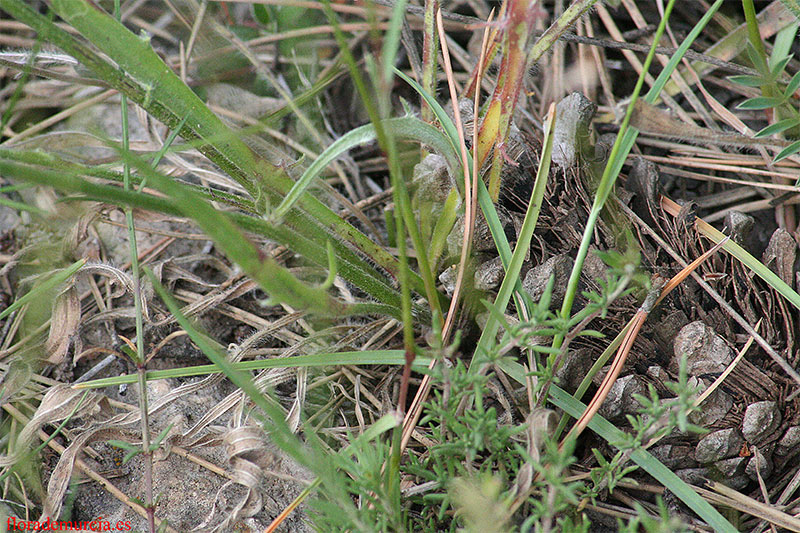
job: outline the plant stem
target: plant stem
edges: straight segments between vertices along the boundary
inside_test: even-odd
[[[424,25],[423,34],[424,38],[423,43],[422,59],[423,67],[422,79],[420,83],[424,90],[429,94],[435,94],[434,81],[437,68],[438,50],[437,32],[435,30],[435,14],[439,6],[439,0],[426,0],[425,5]],[[432,123],[434,118],[434,112],[427,103],[424,98],[421,98],[421,117],[425,122]]]
[[[146,510],[149,532],[155,533],[155,512],[153,500],[153,474],[152,453],[150,446],[149,419],[146,374],[146,362],[144,354],[143,337],[143,314],[141,294],[141,282],[138,258],[138,249],[132,208],[127,205],[124,209],[128,234],[132,281],[134,289],[133,295],[135,314],[136,342],[136,363],[139,391],[138,400],[141,417],[142,449],[144,468],[145,498],[144,506]],[[126,154],[129,150],[128,107],[128,99],[124,93],[120,93],[121,113],[122,149]],[[126,191],[132,191],[130,164],[123,162],[123,184]],[[121,21],[120,0],[114,0],[114,18]]]

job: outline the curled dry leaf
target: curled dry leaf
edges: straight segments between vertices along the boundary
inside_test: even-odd
[[[120,269],[105,263],[94,262],[85,264],[78,272],[85,275],[101,275],[120,283],[122,290],[116,291],[110,296],[113,298],[118,298],[127,293],[133,294],[135,285],[131,276]],[[149,320],[149,312],[147,303],[147,299],[142,295],[142,309],[145,319]]]
[[[47,363],[56,365],[62,363],[74,336],[77,332],[81,316],[81,308],[77,290],[74,286],[70,286],[56,298],[52,312],[48,338],[45,344],[45,349],[47,356]]]
[[[43,425],[61,421],[67,417],[81,400],[85,392],[81,390],[73,390],[68,384],[60,384],[50,388],[43,398],[34,415],[21,431],[18,437],[14,453],[4,456],[0,456],[0,467],[9,466],[19,461],[32,447],[32,442],[38,431]],[[78,417],[84,417],[88,414],[92,414],[99,410],[103,397],[95,393],[89,393],[73,416]]]
[[[527,439],[527,452],[531,459],[521,467],[515,483],[515,497],[527,494],[532,484],[534,477],[534,473],[533,462],[540,462],[547,438],[551,437],[558,424],[558,417],[553,410],[545,408],[535,408],[528,416],[526,421],[527,423],[526,435]]]
[[[44,503],[43,512],[40,522],[44,522],[48,517],[52,520],[57,519],[61,514],[65,494],[71,482],[74,466],[80,452],[87,444],[97,441],[106,441],[111,439],[124,440],[133,443],[136,439],[136,433],[128,432],[119,427],[110,427],[104,422],[96,424],[91,428],[79,434],[64,451],[51,475],[47,489],[47,497]],[[82,394],[83,391],[75,391]]]
[[[299,428],[301,420],[301,413],[303,405],[305,401],[307,384],[308,370],[307,368],[302,367],[297,369],[297,379],[296,394],[286,418],[292,432],[296,432]]]
[[[219,489],[215,498],[215,506],[203,522],[194,531],[229,531],[233,524],[242,519],[252,516],[262,509],[262,498],[259,485],[263,476],[263,469],[272,467],[274,456],[267,450],[261,429],[253,426],[243,426],[229,431],[225,436],[226,450],[232,470],[233,481],[227,482]],[[228,500],[235,498],[235,503]]]
[[[101,203],[91,203],[87,202],[82,208],[83,210],[77,221],[70,229],[65,242],[65,249],[74,251],[73,253],[79,257],[86,257],[96,262],[100,256],[100,242],[95,238],[90,235],[89,228],[98,218],[105,205]]]

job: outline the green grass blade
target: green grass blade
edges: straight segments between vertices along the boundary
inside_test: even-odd
[[[458,216],[458,208],[461,201],[459,193],[456,189],[452,189],[445,200],[441,213],[435,224],[431,237],[430,255],[431,264],[435,266],[438,264],[447,243],[447,238],[450,234]]]
[[[19,202],[0,197],[0,205],[4,206],[16,211],[24,211],[44,217],[48,216],[50,213],[46,210],[27,203]]]
[[[262,252],[241,230],[227,214],[216,209],[198,195],[152,169],[148,163],[130,154],[120,153],[122,159],[136,168],[156,189],[170,197],[182,215],[190,218],[212,239],[231,260],[235,262],[274,299],[300,309],[331,316],[343,315],[349,312],[349,305],[335,299],[324,289],[303,282]]]
[[[453,150],[456,154],[460,154],[460,142],[456,126],[444,109],[433,96],[422,89],[421,85],[398,69],[395,69],[395,73],[415,90],[425,101],[432,110],[451,143]],[[468,153],[468,164],[472,166],[471,155]],[[459,156],[459,168],[461,158]]]
[[[500,324],[497,317],[503,315],[513,292],[520,281],[519,273],[526,256],[530,248],[530,244],[537,222],[546,189],[550,169],[553,141],[553,135],[554,119],[547,126],[539,165],[527,210],[514,251],[506,269],[504,277],[494,303],[496,313],[491,313],[476,347],[475,354],[470,370],[476,372],[487,353],[488,355],[495,340]]]
[[[237,137],[163,61],[153,49],[148,40],[134,34],[114,18],[84,0],[54,0],[51,4],[54,11],[117,64],[119,68],[133,78],[143,92],[140,97],[133,99],[149,105],[159,105],[178,121],[170,125],[174,127],[184,117],[188,117],[183,135],[188,139],[198,138],[210,143],[227,162],[225,170],[255,197],[259,195],[256,174],[252,171],[259,167],[266,173],[265,178],[282,175],[282,171],[275,166],[256,161],[253,153],[246,144]]]
[[[502,227],[495,207],[482,180],[478,180],[478,201],[504,267],[507,270],[512,254],[511,249]],[[433,96],[424,91],[416,81],[397,70],[396,74],[410,85],[425,101],[433,112],[450,141],[453,150],[456,154],[460,154],[460,143],[456,125]],[[532,304],[527,294],[522,288],[519,280],[515,288],[516,292],[529,308]],[[472,155],[467,152],[468,164],[472,168]],[[463,181],[463,179],[456,179],[459,186]],[[459,170],[458,174],[463,178],[463,170]],[[459,169],[462,165],[459,158]]]
[[[405,15],[405,9],[407,0],[398,0],[394,4],[389,27],[384,37],[381,62],[383,69],[384,85],[389,86],[395,70],[394,66],[399,48],[401,31],[402,26]]]
[[[311,164],[297,181],[278,207],[271,213],[271,220],[275,223],[279,222],[292,208],[310,186],[315,178],[332,162],[341,155],[354,147],[377,140],[377,133],[373,124],[368,124],[350,131],[335,141]],[[453,170],[459,168],[457,156],[443,134],[435,128],[414,117],[405,117],[385,120],[383,124],[384,128],[393,132],[396,138],[406,139],[416,141],[429,146],[445,158]]]
[[[6,176],[56,188],[61,191],[85,194],[89,198],[122,206],[129,206],[161,213],[182,216],[181,212],[174,203],[165,198],[125,190],[121,188],[94,183],[81,177],[83,167],[71,164],[66,168],[48,168],[17,163],[13,152],[0,150],[0,173]],[[390,282],[363,259],[342,243],[334,240],[333,245],[337,254],[337,264],[342,277],[355,284],[379,302],[387,305],[385,312],[391,316],[398,317],[399,295]],[[326,244],[309,238],[288,224],[272,225],[263,219],[239,213],[228,213],[229,217],[242,229],[265,237],[282,244],[321,267],[328,266]],[[34,160],[46,164],[53,164],[51,160],[39,157],[47,154],[28,154],[36,156]],[[324,228],[314,225],[306,230],[324,234]],[[175,182],[177,186],[189,189],[198,194],[197,190],[188,185]],[[417,315],[425,311],[417,308]]]
[[[594,227],[605,202],[612,191],[617,178],[639,132],[634,128],[626,128],[639,90],[635,89],[632,99],[597,190],[582,239],[569,280],[561,311],[562,317],[566,317],[571,311],[576,294],[581,271],[594,233]],[[717,0],[692,29],[665,66],[644,98],[649,103],[654,103],[658,95],[669,80],[672,73],[679,63],[690,46],[722,4],[724,0]],[[636,86],[640,88],[644,80],[643,76],[650,61],[646,60],[644,69]],[[656,39],[647,60],[652,60],[658,39]],[[663,33],[666,20],[663,20],[656,35]]]
[[[403,365],[405,361],[404,350],[373,350],[369,351],[341,352],[312,354],[282,358],[264,359],[232,363],[232,368],[239,371],[262,370],[272,368],[314,368],[347,365],[359,366],[368,365]],[[222,368],[215,364],[211,364],[164,370],[147,371],[146,380],[152,380],[174,378],[182,378],[224,372]],[[136,374],[124,375],[98,379],[73,385],[75,389],[96,388],[134,383],[137,378]],[[427,367],[431,360],[427,357],[418,356],[413,363],[414,369],[418,371]],[[205,339],[220,352],[224,351],[224,347],[209,339]]]
[[[723,249],[729,253],[742,263],[773,288],[800,311],[800,295],[795,291],[775,273],[735,242],[729,238],[723,245]],[[710,239],[716,244],[727,238],[723,233],[704,221],[698,220],[698,228]]]

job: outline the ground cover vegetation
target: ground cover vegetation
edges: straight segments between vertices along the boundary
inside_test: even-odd
[[[800,128],[797,2],[438,0],[411,1],[0,0],[0,472],[3,516],[21,522],[96,521],[146,531],[799,531],[800,437],[798,215]]]

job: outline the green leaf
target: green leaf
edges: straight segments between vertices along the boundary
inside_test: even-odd
[[[155,439],[151,442],[150,449],[151,452],[157,450],[161,444],[173,427],[175,423],[171,423],[163,429]]]
[[[784,92],[784,98],[790,98],[800,87],[800,71],[798,71],[791,79],[786,88]]]
[[[119,440],[112,439],[105,442],[110,446],[118,448],[129,451],[139,451],[139,447],[128,442]]]
[[[800,295],[770,269],[733,240],[727,239],[722,248],[732,255],[780,294],[797,309],[800,310]],[[704,234],[712,240],[715,244],[721,242],[727,238],[723,233],[707,223],[698,219],[698,226]],[[786,152],[793,148],[797,150],[800,145],[800,141],[798,141],[783,151]]]
[[[800,117],[795,117],[793,118],[784,119],[767,126],[754,135],[755,138],[759,138],[768,137],[800,125]]]
[[[402,25],[405,19],[405,14],[406,0],[396,0],[394,4],[392,15],[389,21],[389,27],[384,37],[381,60],[383,71],[382,75],[387,86],[391,80],[395,69],[395,64],[400,42],[400,37]]]
[[[269,25],[272,19],[271,6],[267,6],[262,4],[253,4],[253,14],[255,19],[260,23],[265,26]]]
[[[736,75],[734,76],[729,76],[728,79],[732,82],[749,87],[755,88],[760,87],[764,84],[764,80],[761,77],[748,75]]]
[[[523,223],[511,260],[505,266],[505,274],[493,305],[497,312],[490,315],[489,319],[483,330],[476,349],[476,355],[470,367],[471,372],[477,372],[480,368],[477,360],[479,354],[489,353],[491,347],[495,341],[500,322],[495,317],[504,313],[510,299],[520,280],[520,271],[526,256],[530,249],[530,243],[537,224],[540,210],[546,189],[550,168],[553,145],[553,132],[556,120],[554,115],[552,120],[547,126],[539,165]]]
[[[605,338],[606,336],[600,332],[595,330],[584,329],[586,330],[582,330],[579,334],[581,336],[586,336],[596,338]]]
[[[446,245],[446,241],[453,227],[458,215],[458,209],[460,201],[460,197],[457,190],[452,189],[448,195],[442,207],[442,211],[435,224],[431,237],[431,245],[429,255],[431,264],[435,266],[437,264]]]
[[[757,70],[765,76],[769,75],[770,72],[765,59],[753,46],[751,42],[748,42],[746,49],[746,52],[750,60],[753,64]]]
[[[790,156],[800,152],[800,141],[797,141],[792,144],[781,151],[775,158],[774,162],[776,163]]]
[[[783,99],[775,97],[755,97],[746,100],[736,106],[737,109],[748,110],[756,110],[771,109],[781,105]]]
[[[306,191],[316,177],[333,161],[344,153],[356,146],[375,141],[377,137],[375,127],[371,124],[367,124],[351,131],[339,138],[326,149],[306,170],[283,199],[279,206],[270,214],[271,223],[279,223]],[[452,170],[457,171],[460,167],[460,160],[445,135],[432,126],[414,117],[402,117],[383,121],[384,128],[393,133],[396,138],[412,140],[428,146],[445,158]]]
[[[110,203],[174,215],[181,214],[174,203],[166,198],[124,190],[119,187],[98,184],[82,178],[82,174],[95,175],[106,179],[111,178],[82,165],[72,164],[67,165],[49,158],[45,154],[30,152],[17,152],[0,149],[0,173],[6,176],[52,187],[62,191],[84,194],[89,197]],[[228,215],[244,231],[260,235],[280,243],[322,267],[328,265],[327,250],[327,240],[323,243],[313,240],[290,224],[272,225],[261,218],[231,211]],[[385,312],[393,316],[397,315],[396,310],[399,305],[399,297],[395,288],[368,263],[348,247],[338,241],[333,241],[337,254],[337,264],[342,277],[355,284],[378,301],[389,306]],[[309,233],[315,231],[327,235],[319,225],[304,228]],[[34,164],[20,165],[16,160],[30,161]],[[175,182],[180,188],[188,185]],[[188,187],[198,193],[197,189]]]
[[[326,290],[311,286],[295,277],[289,270],[281,266],[273,259],[265,255],[239,228],[227,214],[216,209],[201,196],[153,170],[148,163],[130,154],[120,153],[123,161],[137,168],[153,187],[170,197],[180,212],[197,223],[230,259],[234,261],[275,300],[309,311],[334,316],[349,312],[348,305],[338,301],[328,294]]]
[[[778,79],[788,63],[792,58],[794,54],[789,54],[778,61],[772,66],[770,70],[773,78]]]
[[[311,354],[282,358],[264,359],[232,363],[231,368],[241,372],[274,368],[321,368],[333,366],[352,365],[356,366],[369,365],[395,365],[402,366],[405,362],[405,352],[401,350],[368,350],[364,351],[326,353]],[[223,372],[225,370],[216,364],[201,365],[163,370],[147,371],[146,376],[147,380],[189,377]],[[136,383],[137,373],[125,375],[103,378],[76,384],[74,388],[96,388]],[[417,372],[423,369],[430,363],[431,358],[417,355],[412,365]],[[205,338],[206,342],[221,352],[223,347],[211,339]]]
[[[38,13],[21,0],[0,0],[0,7],[44,36],[46,40],[73,56],[109,85],[122,92],[160,121],[173,128],[184,118],[189,117],[180,133],[183,138],[196,143],[197,148],[263,204],[267,198],[276,204],[295,184],[283,169],[259,157],[199,99],[161,59],[149,45],[114,19],[85,0],[53,0],[53,9],[112,60],[100,55],[78,38]],[[395,257],[313,196],[304,194],[297,210],[287,217],[287,223],[306,238],[323,247],[329,233],[333,233],[395,277],[399,274],[399,262]],[[421,291],[425,289],[423,280],[412,271],[409,275],[413,289]]]
[[[460,142],[458,133],[455,124],[443,108],[434,97],[426,92],[416,81],[397,69],[395,69],[395,73],[415,90],[425,101],[429,105],[437,119],[447,135],[456,154],[460,153]],[[471,164],[471,156],[468,152],[468,164]],[[462,159],[459,155],[459,161]]]
[[[779,31],[777,33],[774,40],[771,53],[771,59],[774,58],[784,57],[791,53],[797,34],[798,27],[800,27],[800,23],[796,22],[789,24]]]

